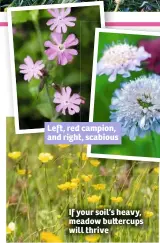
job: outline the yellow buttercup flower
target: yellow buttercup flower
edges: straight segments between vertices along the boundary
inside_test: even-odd
[[[22,153],[19,151],[16,151],[8,153],[8,157],[14,160],[18,159],[21,155]]]
[[[144,217],[147,218],[149,218],[153,216],[155,214],[151,211],[147,211],[147,209],[144,213]]]
[[[40,236],[40,240],[44,242],[60,243],[62,242],[62,241],[59,236],[56,235],[50,232],[41,232]]]
[[[53,157],[50,153],[49,153],[40,153],[38,157],[38,158],[42,163],[46,163],[54,158]]]
[[[115,203],[118,203],[123,202],[123,198],[121,197],[111,197],[111,201]]]
[[[82,161],[84,161],[88,160],[87,154],[84,152],[80,153],[79,151],[77,154],[79,158],[80,157]]]
[[[18,172],[17,173],[20,175],[27,175],[31,176],[31,170],[20,169],[16,171]]]
[[[59,144],[58,147],[61,148],[66,148],[70,146],[70,144]]]
[[[93,203],[95,203],[99,202],[99,201],[101,197],[96,195],[91,195],[93,196],[87,197],[88,202]]]
[[[96,242],[100,239],[100,235],[96,234],[92,235],[87,235],[85,238],[86,241],[89,242]]]
[[[10,234],[15,231],[15,223],[14,222],[10,222],[6,228],[6,234]]]
[[[91,174],[87,175],[82,175],[81,178],[86,182],[88,182],[92,179],[93,175]]]
[[[159,167],[155,167],[154,170],[154,172],[158,174],[159,172]]]
[[[77,183],[73,182],[66,182],[66,183],[58,185],[57,187],[61,190],[63,191],[67,190],[71,190],[77,188],[78,184],[77,186]]]
[[[96,190],[103,190],[107,187],[106,186],[105,184],[95,184],[91,186]]]
[[[95,167],[98,167],[100,163],[100,161],[96,160],[90,160],[91,165]]]
[[[78,178],[75,178],[71,179],[71,182],[76,183],[78,184],[80,181],[80,179]]]

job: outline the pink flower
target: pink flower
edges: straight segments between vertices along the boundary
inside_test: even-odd
[[[49,60],[55,60],[53,59],[57,58],[57,63],[60,65],[65,65],[70,62],[72,61],[74,55],[78,55],[78,54],[77,50],[73,49],[71,49],[68,47],[76,46],[79,42],[75,35],[73,34],[68,35],[68,36],[64,42],[63,44],[62,41],[63,35],[58,33],[55,33],[55,32],[51,34],[52,42],[50,41],[46,41],[44,44],[45,47],[49,47],[48,48],[45,52],[47,55]]]
[[[71,95],[72,89],[69,87],[65,87],[61,88],[61,93],[56,91],[54,95],[54,100],[52,101],[56,104],[60,104],[56,106],[56,111],[58,112],[62,112],[63,115],[66,115],[66,110],[68,109],[69,116],[70,115],[74,115],[75,113],[79,113],[80,109],[80,107],[79,107],[81,103],[84,104],[85,102],[79,94],[75,93]]]
[[[29,81],[34,77],[35,79],[39,79],[40,76],[43,76],[43,73],[41,71],[44,67],[45,66],[42,62],[44,61],[39,60],[34,63],[31,57],[29,56],[28,56],[24,59],[24,63],[26,64],[22,64],[18,67],[20,68],[20,73],[24,74],[24,80],[28,80]]]
[[[71,27],[75,26],[75,23],[72,22],[76,21],[76,18],[74,17],[65,17],[70,14],[71,10],[71,8],[66,8],[66,11],[63,7],[62,9],[57,9],[51,10],[51,9],[47,11],[54,17],[52,19],[48,20],[47,25],[50,26],[51,26],[50,29],[52,32],[55,28],[55,31],[58,33],[63,33],[61,32],[66,33],[67,31],[67,26]]]

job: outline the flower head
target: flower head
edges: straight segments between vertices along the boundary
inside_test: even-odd
[[[123,202],[123,198],[121,197],[111,197],[111,201],[115,203],[118,203]]]
[[[78,178],[75,178],[71,179],[71,182],[76,183],[78,184],[80,181],[80,179]]]
[[[145,50],[151,54],[151,57],[150,57],[145,61],[147,69],[154,72],[158,74],[160,74],[160,47],[159,49],[160,43],[160,38],[152,40],[142,40],[139,42],[139,46],[141,46],[145,48]]]
[[[10,222],[6,228],[6,234],[10,234],[15,231],[15,223],[14,222]]]
[[[17,173],[20,175],[28,175],[30,178],[31,174],[31,170],[22,169],[18,169],[20,170],[17,170]]]
[[[82,175],[81,177],[85,182],[89,182],[93,177],[94,176],[90,174],[88,175]]]
[[[82,161],[84,161],[88,160],[87,154],[84,152],[78,152],[77,155],[80,159],[81,158]]]
[[[92,234],[94,235],[87,235],[85,238],[86,241],[91,243],[92,242],[96,242],[100,239],[100,235],[96,234]]]
[[[61,93],[56,91],[54,95],[54,98],[53,103],[58,104],[56,107],[56,111],[58,112],[62,112],[63,115],[66,115],[66,110],[68,110],[69,115],[73,115],[80,112],[80,107],[79,107],[81,103],[84,103],[80,95],[75,93],[71,95],[72,89],[69,87],[64,87],[61,89]]]
[[[106,186],[105,184],[95,184],[91,186],[96,190],[103,190],[107,187]]]
[[[121,75],[125,78],[130,76],[130,71],[140,71],[141,69],[139,68],[141,64],[141,62],[147,59],[152,56],[147,52],[145,51],[144,47],[138,47],[130,45],[126,43],[122,44],[119,44],[110,46],[105,49],[102,57],[98,63],[97,68],[97,73],[98,75],[102,75],[104,74],[109,76],[108,82],[112,82],[116,80],[117,73]]]
[[[70,190],[77,188],[78,184],[77,182],[74,182],[70,181],[72,182],[67,182],[63,184],[61,184],[57,186],[59,189],[63,191]]]
[[[100,161],[96,160],[90,160],[90,164],[95,167],[98,167],[100,163]]]
[[[54,158],[53,157],[50,153],[49,153],[40,153],[38,157],[38,158],[42,163],[46,163]]]
[[[96,195],[92,195],[92,196],[87,197],[88,202],[93,203],[98,203],[100,201],[101,197]]]
[[[153,216],[155,214],[151,211],[146,210],[144,213],[144,217],[147,218],[149,218]]]
[[[20,70],[20,73],[24,74],[24,80],[30,81],[34,76],[35,79],[39,79],[41,75],[42,77],[43,75],[42,69],[43,69],[45,65],[44,66],[43,61],[39,60],[34,63],[31,57],[29,56],[27,56],[24,60],[24,64],[22,64],[19,66]]]
[[[59,238],[60,237],[50,232],[41,232],[40,235],[40,240],[42,241],[56,243],[60,243],[63,241]]]
[[[23,154],[19,151],[16,151],[8,153],[8,157],[14,160],[19,159],[17,158],[21,157],[21,154]]]
[[[128,82],[123,84],[121,89],[116,90],[112,99],[110,108],[111,110],[111,115],[110,117],[111,121],[120,122],[123,136],[125,135],[129,136],[130,140],[135,140],[137,136],[143,137],[150,131],[155,131],[156,133],[160,133],[160,98],[159,100],[160,94],[160,76],[156,75],[151,75],[147,77],[146,76],[142,76],[133,81]]]
[[[52,33],[51,36],[52,42],[50,41],[46,41],[44,44],[44,46],[48,48],[45,52],[48,57],[48,60],[52,60],[57,59],[57,63],[60,65],[65,65],[73,60],[73,56],[78,55],[78,51],[70,47],[76,46],[79,42],[75,35],[73,34],[68,35],[68,36],[64,42],[63,41],[63,35],[58,33]]]
[[[67,17],[70,13],[71,12],[71,8],[65,8],[67,9],[61,8],[63,9],[49,9],[48,11],[53,17],[53,18],[47,21],[47,25],[50,26],[50,30],[52,31],[54,30],[58,33],[66,33],[67,31],[67,26],[71,27],[75,26],[76,17],[71,17],[73,16]]]

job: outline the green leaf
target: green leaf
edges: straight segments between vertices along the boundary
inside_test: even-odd
[[[29,12],[29,13],[31,17],[32,21],[36,22],[38,20],[39,10],[33,10]]]
[[[30,13],[29,15],[30,11],[14,11],[16,12],[12,12],[12,20],[13,24],[25,23],[26,22],[31,20],[31,16]]]
[[[43,103],[39,104],[36,106],[37,109],[41,114],[43,116],[46,118],[51,119],[53,115],[52,108],[50,104],[48,103],[44,103],[42,104]]]

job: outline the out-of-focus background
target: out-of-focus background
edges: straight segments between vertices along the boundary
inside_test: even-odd
[[[52,242],[143,242],[159,242],[158,236],[159,228],[159,173],[158,163],[146,163],[134,161],[127,161],[87,158],[86,153],[86,146],[76,146],[44,145],[44,134],[15,135],[14,118],[7,118],[7,142],[6,146],[7,156],[7,230],[7,242],[44,242],[40,236],[43,231],[56,235],[58,239],[54,235]],[[83,234],[68,234],[68,208],[82,209],[94,209],[115,208],[132,210],[137,209],[141,211],[144,221],[144,225],[135,227],[127,226],[112,226],[109,230],[109,234],[102,234],[89,238]],[[38,159],[40,153],[49,153],[54,158],[45,163]],[[70,189],[66,189],[64,183],[75,180]],[[15,229],[12,228],[15,223]]]
[[[69,34],[74,33],[79,40],[79,44],[74,48],[78,50],[78,55],[74,57],[73,62],[64,66],[57,65],[56,61],[48,61],[45,53],[44,42],[50,39],[51,32],[46,22],[53,17],[45,10],[37,10],[12,12],[13,33],[14,43],[15,62],[16,72],[16,78],[19,119],[19,125],[21,129],[44,128],[44,121],[50,121],[53,117],[53,113],[55,113],[55,106],[50,104],[45,87],[41,92],[38,92],[38,88],[41,80],[35,80],[33,79],[29,82],[23,80],[23,75],[19,73],[19,65],[23,63],[26,56],[31,56],[34,61],[39,60],[43,60],[47,69],[49,70],[49,76],[47,82],[49,86],[49,93],[51,100],[55,91],[51,86],[52,82],[62,86],[71,86],[73,93],[78,93],[85,98],[85,104],[81,105],[81,112],[72,116],[68,115],[65,116],[60,114],[54,121],[89,121],[89,109],[92,71],[94,40],[95,28],[101,26],[100,15],[100,6],[91,6],[87,7],[73,7],[70,16],[75,16],[77,20],[74,27],[68,27],[67,33],[64,36],[64,41]]]
[[[144,12],[156,11],[160,11],[160,5],[159,0],[150,0],[146,1],[142,0],[119,0],[121,3],[119,7],[118,11],[127,12],[135,12],[133,11],[141,12],[146,11]],[[74,2],[88,2],[88,0],[83,1],[77,0],[33,0],[1,0],[0,3],[1,12],[2,11],[4,11],[4,9],[10,6],[22,6],[48,4],[56,4]],[[118,0],[104,0],[104,3],[105,11],[114,11],[116,7],[116,2],[118,2]]]
[[[98,76],[97,74],[96,79],[95,99],[94,106],[94,115],[93,122],[109,122],[110,120],[109,115],[110,117],[110,111],[109,107],[111,104],[111,99],[115,90],[119,88],[122,82],[127,82],[131,80],[134,80],[142,75],[147,75],[151,73],[144,68],[139,72],[131,71],[131,76],[127,78],[123,78],[121,75],[117,75],[116,80],[112,83],[108,81],[108,76],[104,75]],[[142,138],[137,137],[135,141],[131,141],[127,136],[122,137],[122,145],[92,145],[92,153],[105,154],[122,155],[129,156],[152,157],[160,157],[160,150],[157,150],[155,155],[155,150],[153,142],[150,134]],[[106,45],[110,45],[114,42],[115,43],[124,43],[124,41],[131,45],[138,45],[139,41],[143,40],[156,39],[159,37],[152,36],[132,35],[127,34],[105,33],[100,33],[99,36],[98,52],[97,63],[102,56]],[[160,135],[154,132],[155,142],[158,148],[160,141]]]

